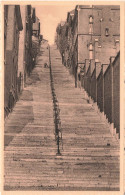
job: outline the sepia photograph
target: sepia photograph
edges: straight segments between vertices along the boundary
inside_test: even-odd
[[[120,47],[120,36],[121,6],[112,2],[109,4],[75,2],[75,1],[67,3],[63,2],[33,3],[29,1],[28,3],[10,2],[3,5],[3,28],[4,45],[3,49],[4,67],[4,135],[3,157],[4,155],[3,192],[16,191],[57,191],[114,191],[114,194],[121,191],[120,184],[120,141],[123,136],[121,132],[120,97],[121,82]]]

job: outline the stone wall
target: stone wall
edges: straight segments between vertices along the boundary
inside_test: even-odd
[[[115,60],[115,62],[114,60],[112,67],[113,65],[113,117],[114,127],[116,128],[117,132],[117,134],[120,130],[120,54],[119,52]]]

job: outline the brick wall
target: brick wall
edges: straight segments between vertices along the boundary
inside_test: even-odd
[[[88,26],[89,22],[89,15],[91,15],[92,11],[92,9],[88,6],[87,10],[86,8],[83,8],[78,11],[78,34],[88,34],[89,30],[89,24]]]
[[[86,72],[84,76],[84,80],[83,83],[84,81],[83,86],[84,88],[87,92],[87,79]]]
[[[112,93],[112,83],[113,85],[112,80],[112,67],[110,63],[104,75],[104,111],[110,123],[112,123],[112,96],[113,98]]]
[[[92,12],[93,18],[93,36],[97,35],[101,35],[101,29],[100,18],[102,18],[102,9],[96,8],[96,6],[94,6],[94,8]]]
[[[101,112],[103,111],[103,103],[104,99],[103,94],[104,96],[103,90],[103,86],[104,88],[103,83],[103,71],[102,69],[97,79],[97,103],[99,107]]]
[[[90,96],[91,92],[91,67],[90,64],[86,73],[87,80],[87,84],[86,89],[89,96]]]
[[[121,132],[120,131],[120,52],[119,52],[114,62],[113,63],[113,119],[114,125],[117,130],[117,133]]]
[[[89,60],[86,59],[85,61],[84,74],[84,87],[87,92],[87,74],[86,74],[88,70],[89,66]]]
[[[100,19],[102,16],[102,11],[100,7],[100,9],[95,6],[92,7],[88,6],[80,6],[80,10],[77,12],[79,13],[78,16],[78,23],[79,21],[78,28],[78,33],[81,34],[89,34],[89,30],[90,26],[89,24],[90,20],[90,16],[93,16],[93,34],[96,35],[100,35],[101,32]]]
[[[85,59],[89,59],[88,44],[90,42],[91,36],[89,35],[78,35],[78,63],[81,63],[85,62]]]
[[[118,51],[119,51],[119,45],[118,41],[116,44],[116,41],[120,40],[120,10],[119,6],[114,7],[112,6],[104,6],[102,9],[102,17],[100,22],[101,26],[101,35],[99,39],[98,46],[101,46],[98,48],[94,48],[98,51],[95,51],[96,55],[98,52],[98,60],[102,63],[106,64],[110,62],[109,61],[110,56],[116,56]],[[108,29],[108,33],[106,37],[106,28]]]
[[[91,76],[91,96],[94,101],[95,102],[96,102],[97,94],[97,89],[96,76],[96,68],[95,68]]]
[[[104,6],[102,10],[102,15],[103,17],[101,23],[101,35],[103,38],[104,39],[108,38],[105,36],[105,28],[108,28],[109,30],[109,34],[108,32],[109,36],[107,37],[110,37],[112,40],[113,35],[120,35],[120,7],[118,6]]]
[[[110,58],[110,63],[108,64],[102,64],[102,65],[98,62],[95,63],[94,60],[88,61],[90,60],[85,60],[85,65],[84,84],[83,86],[87,92],[96,103],[96,100],[101,112],[104,111],[110,123],[114,123],[114,127],[116,128],[117,133],[120,133],[120,51],[115,58],[113,57]]]
[[[108,39],[103,41],[101,38],[100,41],[99,45],[101,46],[98,50],[98,59],[101,63],[106,64],[110,63],[109,62],[110,56],[116,56],[117,52],[116,54],[116,49],[114,40],[113,39],[111,40],[107,38]]]

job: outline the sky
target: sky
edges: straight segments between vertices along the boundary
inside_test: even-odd
[[[40,6],[36,5],[38,6],[32,6],[36,8],[36,16],[40,19],[41,29],[41,33],[43,36],[45,40],[46,38],[49,42],[49,44],[53,44],[54,42],[55,34],[57,25],[61,22],[59,21],[65,21],[67,17],[67,12],[73,10],[75,7],[75,5],[38,5]]]

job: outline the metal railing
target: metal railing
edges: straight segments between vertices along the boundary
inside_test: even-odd
[[[60,114],[60,110],[58,101],[55,91],[53,78],[51,64],[51,59],[50,50],[50,46],[49,49],[49,59],[50,75],[50,82],[52,95],[53,103],[53,113],[54,117],[55,131],[55,139],[57,143],[57,155],[61,155],[60,148],[60,144],[62,141],[62,136],[61,123]],[[62,150],[63,148],[63,143],[62,145]]]

